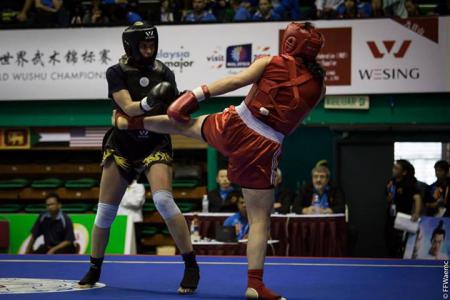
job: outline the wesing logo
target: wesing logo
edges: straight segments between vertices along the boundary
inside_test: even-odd
[[[227,47],[226,54],[226,67],[229,68],[243,68],[247,67],[251,64],[252,58],[252,44],[243,44],[241,45],[235,45]]]
[[[380,68],[364,69],[359,69],[358,71],[361,80],[405,80],[403,79],[412,80],[416,80],[420,78],[420,71],[418,67],[402,67],[398,68],[390,67],[386,68],[381,66]],[[396,59],[400,59],[404,58],[408,51],[412,42],[411,40],[404,40],[399,44],[393,40],[382,41],[381,44],[374,41],[367,41],[368,48],[375,59],[390,59],[389,64],[393,63],[392,56]]]
[[[410,45],[411,45],[411,40],[404,40],[401,45],[397,51],[392,54],[396,58],[403,58],[408,50]],[[375,58],[379,59],[384,57],[385,53],[381,52],[380,49],[374,41],[367,41],[367,44],[374,57]],[[382,42],[387,53],[390,54],[396,42],[391,40],[387,41]]]

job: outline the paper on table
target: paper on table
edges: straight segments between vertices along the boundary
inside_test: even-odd
[[[406,231],[412,233],[417,233],[417,232],[419,228],[419,222],[415,222],[411,221],[411,215],[404,214],[399,212],[396,216],[394,224],[394,228],[399,230]]]

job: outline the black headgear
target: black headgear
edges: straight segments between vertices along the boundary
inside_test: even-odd
[[[122,35],[122,39],[125,52],[128,57],[133,59],[136,64],[143,65],[152,65],[156,57],[158,48],[158,37],[157,28],[154,26],[146,24],[142,22],[137,22],[125,29]],[[147,41],[151,40],[155,41],[155,51],[152,57],[147,59],[142,56],[139,50],[139,43],[142,41]]]

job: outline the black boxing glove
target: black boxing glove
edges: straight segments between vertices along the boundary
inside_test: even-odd
[[[156,114],[164,114],[167,107],[176,96],[176,90],[170,82],[163,81],[152,88],[146,97],[141,100],[140,105],[141,110],[147,113]]]

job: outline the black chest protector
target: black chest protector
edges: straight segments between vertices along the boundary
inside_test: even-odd
[[[155,60],[153,69],[140,69],[136,67],[125,64],[123,60],[120,60],[119,64],[121,68],[125,75],[126,84],[129,92],[133,101],[139,101],[143,98],[147,96],[150,90],[155,86],[161,82],[167,80],[165,74],[164,66],[159,60]]]
[[[156,60],[152,69],[140,69],[134,66],[126,64],[124,59],[120,59],[119,65],[125,76],[125,82],[129,93],[133,101],[138,101],[147,96],[151,89],[162,81],[167,81],[165,67],[160,61]],[[127,130],[125,131],[120,131],[119,135],[127,135],[138,141],[145,141],[150,139],[154,140],[154,139],[166,137],[167,136],[143,130]],[[168,108],[164,107],[164,112]],[[115,104],[117,109],[119,107]]]

